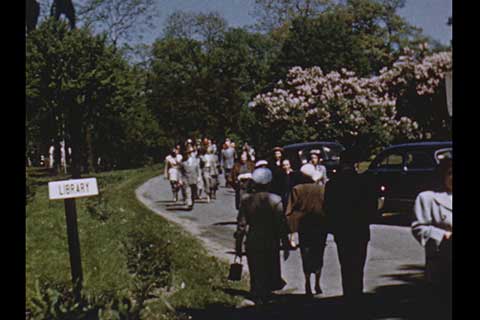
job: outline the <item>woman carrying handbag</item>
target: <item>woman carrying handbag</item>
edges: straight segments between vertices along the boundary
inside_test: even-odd
[[[236,240],[236,255],[241,257],[244,237],[246,236],[245,249],[250,276],[250,293],[255,304],[262,304],[266,302],[273,291],[282,289],[287,283],[281,278],[280,257],[280,248],[284,247],[284,260],[288,259],[289,253],[288,228],[283,210],[282,199],[278,196],[268,192],[270,183],[272,179],[272,172],[266,168],[258,168],[252,174],[252,180],[255,185],[255,193],[245,193],[242,198],[237,219],[238,223],[234,236]]]

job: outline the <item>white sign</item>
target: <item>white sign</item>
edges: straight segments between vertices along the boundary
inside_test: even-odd
[[[50,182],[48,182],[49,192],[49,199],[52,200],[73,198],[93,196],[99,194],[98,190],[96,178],[88,178],[84,179],[75,179]]]
[[[447,72],[445,76],[446,84],[446,94],[447,104],[449,116],[452,116],[452,72]]]

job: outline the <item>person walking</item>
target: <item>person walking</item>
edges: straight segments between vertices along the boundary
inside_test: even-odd
[[[280,250],[281,244],[284,248],[284,260],[288,259],[289,255],[288,246],[288,230],[280,197],[267,191],[272,178],[271,170],[264,168],[258,168],[252,174],[252,179],[255,184],[255,193],[247,193],[242,197],[237,220],[238,224],[234,237],[236,241],[236,254],[240,256],[242,252],[244,236],[246,237],[245,248],[250,276],[250,291],[253,301],[257,304],[264,304],[273,291],[282,289],[287,283],[281,278]]]
[[[199,160],[194,156],[193,151],[193,147],[188,146],[186,150],[186,155],[182,164],[180,168],[181,174],[181,181],[182,185],[185,190],[186,200],[187,209],[192,210],[194,205],[195,200],[195,196],[197,192],[197,186],[198,178],[201,174]]]
[[[319,149],[314,149],[310,151],[310,162],[321,175],[321,177],[319,183],[324,186],[328,180],[326,167],[325,166],[320,163],[322,163],[321,152]]]
[[[251,161],[250,156],[245,150],[241,155],[239,160],[235,163],[232,169],[231,174],[230,180],[235,191],[235,207],[238,211],[240,204],[240,200],[241,196],[245,193],[248,185],[248,181],[251,179],[251,175],[255,168],[255,164]]]
[[[242,151],[246,151],[249,154],[251,161],[255,161],[255,151],[253,147],[248,144],[248,142],[245,142],[243,147],[242,150]]]
[[[286,211],[286,215],[291,233],[298,232],[299,242],[302,260],[302,264],[305,277],[305,294],[312,297],[311,282],[311,275],[315,273],[315,292],[318,294],[322,293],[320,283],[321,273],[323,265],[323,259],[328,231],[325,215],[323,208],[324,198],[324,187],[320,184],[321,174],[316,170],[312,164],[306,164],[301,167],[300,171],[302,175],[299,182],[292,190],[289,199]]]
[[[351,150],[346,150],[340,156],[339,172],[325,185],[324,207],[330,230],[333,234],[337,247],[341,270],[343,295],[347,302],[355,303],[360,301],[363,291],[363,283],[364,269],[366,261],[368,244],[370,239],[370,225],[374,218],[377,210],[377,195],[374,184],[370,182],[366,176],[359,175],[355,170],[356,156]]]
[[[210,146],[206,149],[207,153],[201,156],[202,166],[202,171],[205,188],[205,191],[207,195],[207,202],[210,202],[211,199],[216,199],[216,193],[218,186],[218,176],[216,155],[214,153],[213,148]]]
[[[181,157],[177,153],[177,149],[173,148],[170,153],[165,159],[164,171],[164,175],[165,179],[169,180],[173,196],[173,201],[176,202],[178,201],[178,193],[180,189],[180,175]]]
[[[293,188],[298,182],[299,178],[298,177],[298,173],[293,169],[289,160],[285,158],[282,162],[282,172],[280,176],[281,194],[283,207],[286,208],[289,200],[290,194]]]
[[[234,165],[235,157],[235,149],[231,146],[230,141],[229,139],[226,139],[223,149],[221,153],[221,165],[222,163],[225,179],[225,187],[227,187],[231,185],[230,177],[231,171]]]
[[[426,263],[425,274],[428,283],[433,292],[443,300],[443,304],[449,304],[451,299],[452,279],[452,244],[453,214],[452,206],[453,200],[452,193],[453,189],[452,180],[452,160],[449,158],[443,158],[440,162],[437,168],[437,180],[433,189],[422,192],[417,196],[414,207],[415,219],[411,225],[413,235],[417,240],[425,249]]]
[[[273,177],[272,179],[271,188],[271,192],[280,196],[282,195],[281,174],[282,176],[282,162],[284,159],[283,151],[284,152],[283,148],[277,146],[273,150],[273,157],[272,161],[269,161],[269,167],[272,172]]]

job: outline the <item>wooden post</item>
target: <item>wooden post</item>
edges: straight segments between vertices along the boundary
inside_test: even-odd
[[[80,301],[83,278],[83,275],[81,261],[80,245],[78,233],[77,222],[76,204],[74,198],[70,199],[64,199],[65,206],[65,210],[67,230],[68,243],[70,260],[71,272],[72,279],[73,283],[74,294],[76,301]]]
[[[67,226],[67,230],[72,278],[75,297],[78,302],[81,297],[81,293],[83,278],[82,268],[81,264],[80,245],[77,224],[76,200],[74,199],[65,199],[65,210]],[[69,114],[70,117],[69,126],[71,140],[72,156],[72,165],[71,167],[72,179],[77,179],[81,178],[80,165],[80,143],[79,139],[81,132],[81,116],[79,106],[73,103],[72,99],[68,99],[71,111]]]

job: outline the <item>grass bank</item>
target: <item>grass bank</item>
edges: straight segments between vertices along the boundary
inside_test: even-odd
[[[154,214],[137,201],[134,191],[140,184],[162,172],[160,165],[141,169],[117,171],[97,174],[100,196],[76,200],[84,282],[83,298],[81,304],[76,304],[72,294],[64,208],[64,201],[49,201],[47,183],[52,178],[31,175],[29,179],[33,189],[26,208],[26,306],[28,319],[180,319],[185,317],[176,310],[207,308],[213,306],[233,306],[241,302],[224,291],[247,289],[247,282],[233,283],[226,281],[228,265],[209,255],[197,240],[179,227]]]

